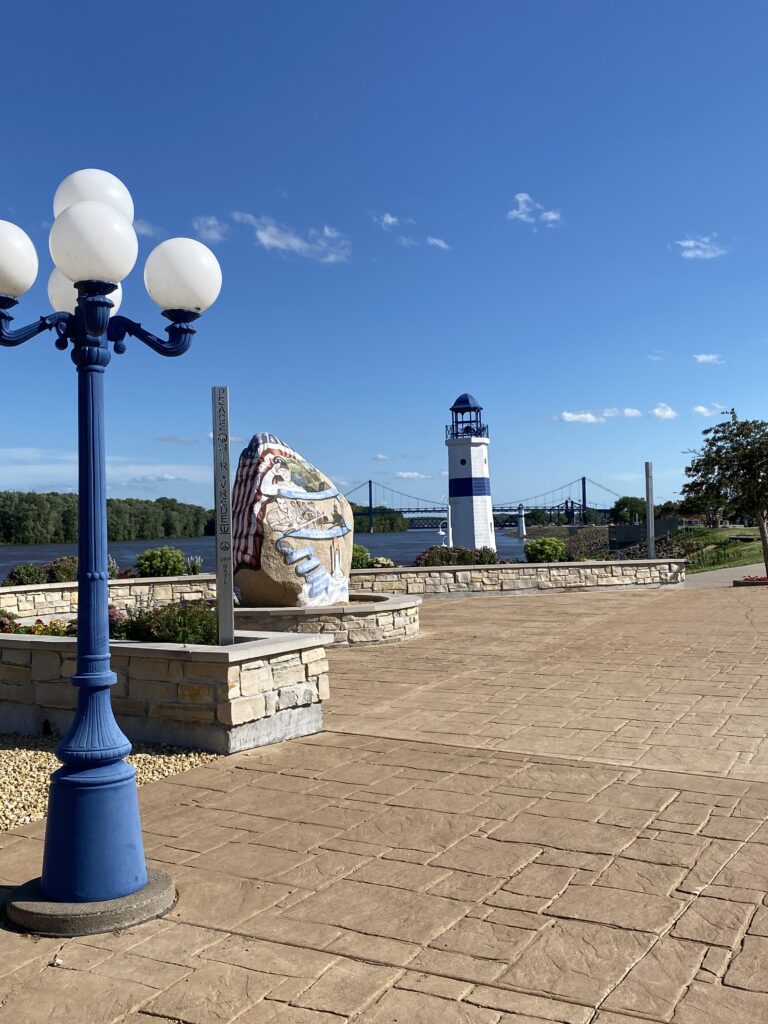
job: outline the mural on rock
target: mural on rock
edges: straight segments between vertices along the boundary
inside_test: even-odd
[[[233,489],[233,532],[235,583],[241,592],[241,604],[253,607],[288,606],[318,607],[347,601],[353,538],[353,514],[350,504],[328,477],[273,434],[255,434],[240,456]]]

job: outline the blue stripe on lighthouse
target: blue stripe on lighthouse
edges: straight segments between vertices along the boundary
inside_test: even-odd
[[[463,477],[449,480],[449,497],[482,496],[491,496],[490,482],[489,478]]]

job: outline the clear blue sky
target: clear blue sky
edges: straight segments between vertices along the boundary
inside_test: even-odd
[[[18,325],[47,311],[48,233],[54,187],[71,170],[92,165],[116,172],[132,191],[142,232],[140,262],[125,284],[123,312],[159,330],[162,319],[142,288],[142,260],[163,236],[195,233],[211,242],[225,273],[221,298],[202,320],[190,354],[166,361],[134,342],[108,369],[109,493],[210,502],[210,385],[230,385],[235,435],[274,431],[335,478],[345,488],[370,476],[410,493],[437,497],[445,490],[443,428],[455,395],[467,389],[480,399],[492,432],[491,479],[496,499],[523,498],[584,474],[619,492],[640,493],[644,459],[653,459],[660,498],[679,490],[686,451],[697,444],[712,408],[735,406],[742,416],[767,417],[768,295],[766,142],[768,11],[762,2],[566,0],[287,0],[236,2],[134,0],[118,6],[79,0],[76,6],[33,0],[6,13],[4,67],[7,109],[0,214],[28,230],[42,258],[39,282],[16,309]],[[0,487],[62,489],[74,483],[76,373],[46,335],[0,355],[2,398]]]

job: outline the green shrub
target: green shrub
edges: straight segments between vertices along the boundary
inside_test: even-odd
[[[77,581],[78,567],[78,560],[76,556],[63,556],[50,562],[45,566],[46,582],[51,583],[73,582]]]
[[[5,586],[19,586],[41,584],[47,582],[46,570],[43,566],[31,563],[19,563],[9,574],[4,583]]]
[[[371,559],[369,550],[361,545],[354,544],[353,548],[351,566],[352,569],[366,569],[371,567]]]
[[[476,564],[488,564],[499,564],[499,559],[498,554],[495,549],[485,546],[476,550]]]
[[[112,634],[114,639],[125,639],[134,641],[207,645],[218,645],[218,622],[215,608],[204,602],[192,602],[181,604],[172,604],[152,609],[129,609],[123,621],[113,623]]]
[[[184,554],[180,549],[169,546],[160,547],[147,549],[137,557],[136,565],[138,577],[160,577],[183,576],[186,572],[186,562]]]
[[[202,572],[203,560],[201,556],[197,555],[186,556],[185,565],[187,575],[197,575]]]
[[[491,548],[470,549],[456,546],[452,547],[437,545],[427,549],[419,554],[414,562],[414,566],[449,566],[487,564],[499,564],[498,554]]]
[[[525,545],[525,552],[528,562],[543,563],[565,561],[567,557],[566,550],[566,545],[564,541],[555,537],[545,537],[535,540],[528,541]]]

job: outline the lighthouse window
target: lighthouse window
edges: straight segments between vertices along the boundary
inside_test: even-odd
[[[467,462],[466,458],[461,458],[460,461],[460,463],[462,466],[467,464]]]

